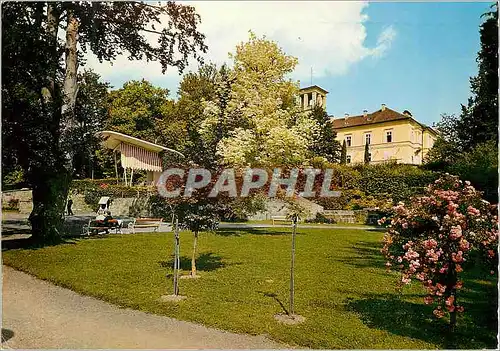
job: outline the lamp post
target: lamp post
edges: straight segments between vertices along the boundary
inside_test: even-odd
[[[293,222],[292,229],[292,243],[291,258],[290,279],[290,300],[289,315],[292,316],[294,315],[294,272],[295,250],[295,240],[297,224],[297,217],[298,217],[295,213],[292,218]]]
[[[174,275],[173,279],[174,283],[174,295],[178,295],[179,294],[178,273],[180,266],[180,241],[179,234],[178,219],[176,215],[175,217],[174,238],[175,242],[174,253]]]

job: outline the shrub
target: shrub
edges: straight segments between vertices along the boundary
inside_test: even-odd
[[[148,197],[157,191],[151,187],[132,186],[118,185],[116,184],[116,178],[112,178],[110,179],[106,179],[92,180],[88,179],[80,180],[74,180],[71,185],[72,190],[84,195],[84,200],[88,205],[97,210],[99,199],[104,196],[108,196],[112,198],[116,198],[133,197],[133,198]]]
[[[19,211],[19,204],[20,200],[16,198],[10,198],[7,203],[5,207],[3,203],[1,204],[4,206],[2,206],[4,210],[13,211]]]
[[[308,219],[304,222],[309,223],[317,223],[330,224],[334,224],[337,222],[332,218],[328,218],[326,217],[322,214],[318,212],[315,217],[316,218],[310,219]]]
[[[409,284],[413,278],[421,282],[428,292],[424,300],[425,304],[435,304],[434,315],[440,318],[450,313],[450,326],[456,325],[456,312],[463,312],[464,308],[459,303],[458,295],[464,284],[460,278],[462,271],[468,268],[469,258],[474,251],[485,257],[490,273],[494,274],[493,267],[497,266],[498,225],[497,208],[481,199],[481,195],[468,181],[464,183],[455,176],[447,174],[425,188],[425,196],[415,197],[407,207],[403,202],[394,208],[395,214],[390,223],[388,231],[384,237],[384,246],[382,251],[388,259],[386,266],[401,271],[402,275],[399,285]]]
[[[495,140],[489,142],[477,145],[474,149],[469,152],[462,154],[450,168],[449,172],[457,175],[462,179],[468,180],[477,188],[484,192],[485,199],[492,201],[496,201],[498,194],[498,147]]]
[[[424,188],[427,184],[431,183],[439,177],[439,173],[423,169],[412,165],[394,164],[384,164],[357,166],[354,168],[359,171],[361,176],[359,183],[359,187],[366,195],[377,197],[377,198],[390,196],[395,203],[402,201],[407,201],[414,195],[422,194]]]

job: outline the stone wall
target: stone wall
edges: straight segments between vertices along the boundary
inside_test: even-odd
[[[266,220],[271,219],[272,216],[286,216],[288,213],[287,209],[286,204],[283,200],[277,199],[269,199],[266,204],[266,211],[256,213],[256,214],[249,217],[249,220]],[[298,201],[300,205],[301,205],[309,211],[309,215],[305,219],[314,219],[317,213],[323,211],[323,207],[315,203],[304,198],[299,198]]]
[[[23,214],[31,213],[33,207],[32,202],[32,191],[28,189],[23,190],[18,190],[2,191],[2,208],[6,208],[8,203],[11,199],[15,199],[19,200],[19,212]]]

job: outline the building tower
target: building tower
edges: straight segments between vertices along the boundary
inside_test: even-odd
[[[313,108],[313,106],[317,105],[323,107],[326,111],[326,96],[329,92],[315,85],[312,86],[301,88],[299,92],[299,98],[298,102],[304,110],[309,110]]]

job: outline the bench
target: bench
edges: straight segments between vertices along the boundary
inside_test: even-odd
[[[110,230],[115,230],[115,234],[122,233],[122,220],[112,220],[106,224],[103,220],[90,219],[87,225],[83,225],[82,232],[83,234],[89,236],[93,233],[98,234],[103,231],[107,232]]]
[[[271,216],[272,224],[275,225],[275,221],[278,221],[291,222],[291,219],[287,218],[287,216]]]
[[[128,228],[131,229],[134,234],[135,232],[135,228],[154,228],[154,231],[158,231],[163,221],[163,218],[134,218],[133,222],[132,222],[128,224]]]

